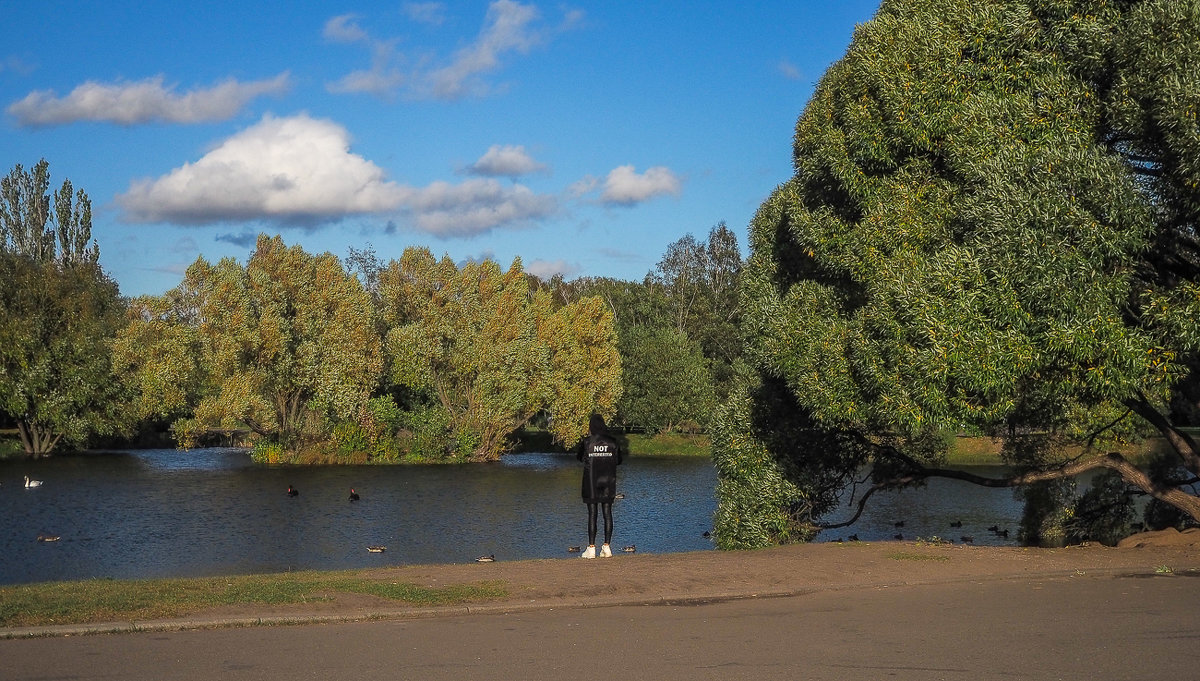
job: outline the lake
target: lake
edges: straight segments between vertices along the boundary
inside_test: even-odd
[[[252,463],[245,448],[135,450],[0,463],[0,584],[91,578],[146,578],[204,576],[316,569],[325,570],[421,563],[468,562],[481,555],[495,555],[497,560],[574,557],[566,547],[586,544],[586,510],[579,497],[580,464],[569,454],[515,454],[491,464],[403,466],[272,466]],[[627,496],[615,503],[614,549],[634,544],[640,554],[713,550],[705,533],[711,529],[716,475],[710,460],[693,458],[634,456],[619,469],[618,491]],[[864,541],[937,536],[954,539],[970,533],[978,544],[1014,544],[1021,508],[1010,490],[991,490],[956,481],[934,479],[926,488],[873,497],[866,513],[855,526],[825,533],[826,540],[855,533]],[[983,529],[995,524],[1012,528],[1011,540],[997,537]],[[45,481],[38,489],[24,489],[24,475]],[[62,537],[54,543],[36,541],[41,532]],[[386,545],[385,553],[368,553],[368,545]],[[295,498],[286,495],[289,484],[301,492]],[[351,487],[360,494],[360,501],[349,501]],[[949,520],[961,520],[963,528],[949,528]]]

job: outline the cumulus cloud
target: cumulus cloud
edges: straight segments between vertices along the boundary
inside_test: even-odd
[[[134,222],[166,222],[189,225],[266,220],[285,225],[314,226],[357,214],[394,214],[407,216],[414,228],[441,236],[470,236],[504,226],[522,225],[549,215],[558,209],[555,198],[536,194],[522,185],[504,186],[492,179],[473,179],[458,185],[437,181],[426,187],[412,187],[389,181],[381,168],[350,151],[350,135],[337,123],[302,115],[280,118],[267,115],[259,123],[225,140],[206,155],[157,179],[144,179],[133,182],[128,191],[116,198],[127,219]],[[232,242],[238,235],[222,235]]]
[[[601,201],[607,204],[628,206],[638,204],[663,195],[679,195],[682,188],[682,180],[669,169],[663,166],[650,167],[643,174],[638,174],[633,165],[624,165],[613,169],[604,181]]]
[[[546,166],[534,160],[525,150],[523,146],[517,145],[492,145],[483,156],[474,163],[466,167],[465,171],[471,174],[492,177],[514,177],[544,171]]]
[[[523,185],[505,186],[492,179],[473,179],[457,185],[444,182],[435,182],[426,187],[415,190],[404,200],[404,208],[412,217],[414,224],[419,230],[445,237],[458,237],[484,233],[500,225],[524,225],[549,216],[557,211],[557,202],[553,197],[536,194]]]
[[[286,71],[271,79],[247,82],[229,79],[206,89],[196,89],[180,94],[160,76],[139,81],[108,84],[90,81],[78,86],[66,96],[61,98],[52,90],[35,91],[9,106],[7,111],[22,126],[33,127],[68,124],[79,121],[98,121],[129,125],[151,122],[196,123],[226,120],[236,115],[249,102],[260,95],[284,93],[290,86],[290,75]]]
[[[198,224],[266,218],[286,222],[319,222],[352,213],[366,213],[394,209],[406,190],[386,180],[384,172],[373,163],[349,152],[349,136],[346,130],[332,121],[314,119],[304,114],[283,119],[267,115],[257,124],[229,138],[196,162],[187,164],[156,180],[137,180],[118,200],[130,220],[138,222],[164,221],[185,224]]]

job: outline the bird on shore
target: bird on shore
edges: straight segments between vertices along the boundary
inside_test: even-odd
[[[354,488],[351,488],[349,498],[350,501],[357,501],[360,499],[360,495],[356,492]]]
[[[854,542],[860,541],[859,536],[856,534],[851,534],[848,539],[849,541]]]
[[[287,491],[287,496],[291,497],[295,497],[299,494],[298,490],[291,485],[289,485]]]
[[[386,546],[377,545],[373,545],[367,547],[368,552],[375,553],[382,553],[388,550]]]
[[[898,540],[903,540],[904,538],[902,533],[898,533],[893,536],[893,539]]]
[[[43,481],[30,479],[26,474],[25,479],[25,488],[28,489],[36,488],[42,486]]]
[[[974,541],[974,537],[969,535],[965,535],[960,538],[960,540],[964,543],[973,543]]]
[[[494,562],[495,560],[494,554],[490,554],[492,555],[481,556],[475,559],[476,562],[484,563],[489,562]]]

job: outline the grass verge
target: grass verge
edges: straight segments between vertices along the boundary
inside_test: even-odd
[[[143,620],[185,616],[218,606],[259,604],[282,605],[336,600],[339,593],[365,594],[416,606],[450,605],[499,599],[508,594],[504,582],[490,581],[431,588],[405,583],[364,577],[354,572],[312,572],[301,572],[227,577],[126,580],[100,579],[5,586],[0,587],[0,627],[36,626]]]

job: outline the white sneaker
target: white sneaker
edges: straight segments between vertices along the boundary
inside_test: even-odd
[[[602,545],[600,552],[600,557],[612,557],[612,553],[609,544],[606,543]]]
[[[591,559],[596,557],[596,551],[594,545],[590,545],[581,553],[580,558]]]

